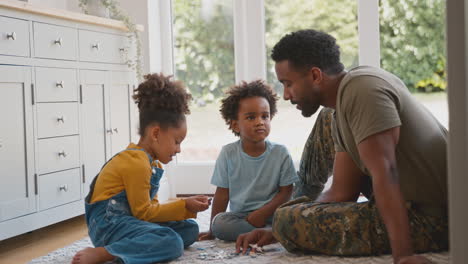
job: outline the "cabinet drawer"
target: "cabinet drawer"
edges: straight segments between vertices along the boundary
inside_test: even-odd
[[[37,98],[37,102],[49,102],[78,101],[78,95],[77,74],[75,69],[69,69],[49,68],[35,67],[36,78]]]
[[[125,63],[125,55],[129,48],[127,37],[119,35],[110,34],[84,30],[79,30],[79,38],[80,42],[79,46],[80,54],[80,60],[83,61],[99,62],[114,63]]]
[[[41,174],[78,167],[79,165],[79,136],[69,136],[67,137],[63,137],[43,139],[38,140],[37,154],[37,166],[38,174]]]
[[[46,58],[70,60],[76,60],[77,42],[77,31],[76,29],[53,25],[33,22],[34,30],[34,45],[35,57]]]
[[[60,136],[73,135],[79,133],[78,124],[78,103],[44,103],[37,105],[37,128],[38,138],[42,138]]]
[[[39,176],[38,179],[39,209],[42,210],[57,206],[78,200],[80,199],[81,182],[80,171],[77,167],[77,169],[68,170]]]
[[[29,47],[30,43],[29,36],[29,28],[28,21],[0,16],[0,54],[28,57],[30,56],[30,51]]]

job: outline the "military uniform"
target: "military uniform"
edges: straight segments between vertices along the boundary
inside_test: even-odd
[[[412,241],[415,252],[439,251],[448,249],[447,191],[446,166],[446,148],[447,130],[418,102],[414,100],[402,82],[397,77],[382,70],[370,67],[359,67],[350,71],[343,79],[338,90],[336,110],[324,108],[320,113],[305,146],[299,171],[300,183],[295,187],[294,196],[298,198],[283,205],[275,211],[272,227],[274,236],[287,250],[317,253],[331,255],[373,255],[391,252],[387,231],[372,195],[372,177],[359,156],[358,144],[367,137],[394,127],[400,127],[400,136],[396,151],[397,166],[401,191],[406,201]],[[369,200],[368,202],[316,203],[314,201],[323,189],[325,183],[332,172],[334,151],[346,151],[361,171],[367,176],[361,191]]]
[[[333,172],[333,163],[335,154],[334,145],[331,132],[331,126],[334,110],[330,108],[323,108],[318,116],[315,124],[305,144],[300,163],[300,167],[298,174],[300,181],[295,184],[293,194],[293,198],[297,198],[301,196],[306,196],[313,200],[315,200],[322,191],[326,182]]]

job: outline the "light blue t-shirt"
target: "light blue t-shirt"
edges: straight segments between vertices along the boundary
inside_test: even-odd
[[[211,182],[215,186],[229,189],[230,212],[249,212],[258,209],[270,201],[278,192],[280,186],[287,186],[292,184],[299,180],[290,155],[285,146],[266,141],[266,149],[264,153],[257,157],[251,157],[243,151],[241,140],[239,140],[223,147],[220,154],[217,159]]]

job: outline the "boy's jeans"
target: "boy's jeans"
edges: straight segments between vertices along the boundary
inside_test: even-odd
[[[237,237],[241,234],[249,232],[257,228],[246,221],[246,219],[250,212],[223,212],[225,213],[220,213],[213,218],[212,224],[211,228],[213,236],[221,240],[232,241],[236,241]],[[271,226],[272,222],[272,216],[266,222],[267,226]]]

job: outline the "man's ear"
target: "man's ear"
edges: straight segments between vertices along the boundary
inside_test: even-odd
[[[239,133],[239,129],[238,122],[237,120],[231,120],[230,123],[230,127],[235,133]]]
[[[317,67],[312,67],[310,70],[310,74],[312,74],[313,79],[315,83],[321,83],[323,79],[323,73],[321,69]]]

